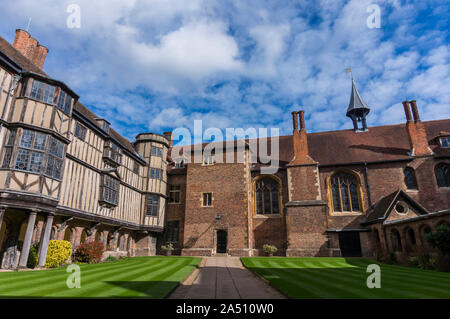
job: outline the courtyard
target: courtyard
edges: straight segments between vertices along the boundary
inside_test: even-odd
[[[137,257],[116,261],[94,264],[80,265],[81,273],[81,288],[68,288],[66,281],[71,274],[67,272],[67,267],[56,269],[46,270],[11,272],[0,272],[0,298],[21,298],[19,297],[30,298],[46,297],[51,298],[155,298],[160,299],[164,298],[182,281],[193,271],[201,260],[201,258],[185,257]]]
[[[271,283],[270,284],[291,298],[387,298],[391,299],[410,298],[450,298],[450,274],[441,272],[378,263],[370,259],[358,258],[328,258],[324,257],[304,258],[289,258],[277,257],[271,258],[242,258],[243,265]],[[366,284],[367,278],[372,273],[367,273],[367,266],[374,263],[380,264],[381,273],[381,288],[368,288]]]

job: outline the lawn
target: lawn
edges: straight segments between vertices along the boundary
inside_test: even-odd
[[[81,265],[81,288],[68,289],[66,281],[71,273],[66,272],[66,267],[50,270],[11,272],[0,272],[0,298],[15,297],[88,298],[164,298],[178,283],[186,278],[201,260],[201,258],[181,257],[157,257],[138,257],[110,262],[86,265]]]
[[[266,279],[275,287],[290,297],[295,298],[450,298],[450,273],[445,273],[427,270],[383,264],[368,259],[358,258],[278,258],[257,257],[253,258],[242,258],[243,265]],[[368,288],[366,284],[367,278],[371,273],[366,272],[368,264],[378,263],[381,267],[381,288]]]

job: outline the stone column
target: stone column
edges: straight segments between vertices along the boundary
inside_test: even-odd
[[[38,267],[44,267],[46,260],[47,253],[49,241],[53,223],[54,215],[50,213],[51,214],[48,214],[45,226],[45,230],[40,243],[40,250],[38,263]]]
[[[37,211],[31,211],[29,214],[26,232],[23,243],[22,249],[20,255],[19,263],[18,267],[21,268],[26,268],[28,259],[29,251],[31,246],[31,242],[34,228],[36,219]]]
[[[4,215],[5,215],[6,207],[4,206],[0,206],[0,229],[2,224],[2,223]],[[1,246],[0,248],[1,250]]]

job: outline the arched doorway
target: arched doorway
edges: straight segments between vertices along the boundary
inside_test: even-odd
[[[391,239],[392,249],[394,252],[398,252],[402,251],[402,247],[400,234],[398,230],[397,229],[393,229],[391,232]]]
[[[64,235],[64,240],[67,241],[71,242],[72,244],[73,236],[73,229],[69,227],[66,227]]]
[[[80,244],[82,244],[86,242],[87,238],[87,234],[86,230],[83,229],[83,230],[80,237]]]
[[[416,238],[414,230],[411,228],[407,228],[406,233],[406,246],[407,252],[411,252],[415,251],[416,247]]]

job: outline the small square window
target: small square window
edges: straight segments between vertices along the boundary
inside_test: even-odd
[[[212,193],[203,193],[203,201],[202,203],[204,207],[211,207],[212,205]]]
[[[151,155],[154,156],[162,157],[162,148],[158,147],[156,147],[152,146],[151,149]]]

